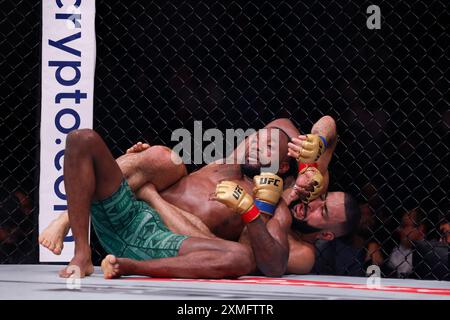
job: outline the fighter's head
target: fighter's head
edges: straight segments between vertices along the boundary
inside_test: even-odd
[[[277,128],[262,128],[247,140],[244,164],[241,164],[241,169],[242,173],[251,178],[263,171],[273,172],[282,177],[286,176],[287,173],[296,172],[296,161],[292,158],[287,156],[288,150],[288,146],[287,146],[289,138],[285,132]]]
[[[292,225],[292,229],[301,233],[303,239],[311,241],[318,239],[329,240],[346,235],[352,232],[358,224],[361,215],[359,207],[357,202],[350,194],[342,192],[330,192],[306,204],[298,200],[293,201],[288,205],[293,219]]]

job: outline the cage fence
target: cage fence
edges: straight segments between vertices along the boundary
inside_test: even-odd
[[[337,122],[339,142],[330,165],[330,191],[346,191],[355,196],[362,206],[363,218],[355,237],[318,244],[314,274],[364,275],[368,265],[379,264],[383,276],[449,279],[448,246],[444,241],[445,223],[449,223],[449,150],[448,137],[450,118],[449,106],[448,5],[447,1],[350,1],[346,0],[318,1],[112,1],[97,0],[96,5],[97,60],[95,81],[94,126],[117,157],[138,140],[174,147],[170,134],[179,127],[193,130],[194,121],[202,121],[203,129],[260,128],[275,118],[290,118],[302,133],[309,133],[314,122],[324,115],[331,115]],[[0,263],[37,262],[37,216],[40,85],[40,2],[1,0],[1,91],[3,95],[1,113],[1,171]],[[377,4],[381,11],[381,29],[368,30],[366,7]],[[94,263],[98,263],[105,253],[93,235]],[[200,165],[189,165],[189,172],[198,169]]]

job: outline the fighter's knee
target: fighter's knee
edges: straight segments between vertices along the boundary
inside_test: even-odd
[[[170,159],[171,149],[165,146],[161,145],[154,145],[149,148],[148,151],[158,156],[158,158],[162,160],[166,160]]]
[[[69,148],[75,146],[84,146],[95,145],[95,143],[99,141],[99,136],[94,130],[90,129],[79,129],[71,131],[67,136],[66,141],[66,148],[69,147]]]
[[[165,146],[160,145],[156,145],[149,148],[146,152],[146,154],[143,160],[147,162],[150,160],[158,163],[161,169],[169,169],[173,172],[175,172],[179,175],[183,176],[187,173],[186,168],[180,157],[173,151],[169,148]]]

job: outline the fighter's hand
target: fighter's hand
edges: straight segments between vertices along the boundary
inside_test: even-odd
[[[295,199],[299,198],[303,202],[307,203],[319,197],[321,194],[324,187],[324,180],[322,175],[318,169],[314,167],[305,167],[299,174],[296,180],[295,185],[290,195],[290,199]]]
[[[222,181],[216,186],[216,190],[214,195],[212,199],[222,203],[235,212],[240,214],[244,222],[249,222],[255,220],[259,215],[259,211],[254,205],[253,199],[251,195],[246,192],[242,187],[235,183],[231,181]]]
[[[216,186],[216,190],[213,199],[220,202],[224,204],[229,208],[237,213],[241,214],[248,211],[253,204],[253,200],[252,196],[247,193],[242,187],[235,183],[231,181],[222,181]]]
[[[253,190],[255,201],[256,206],[263,212],[273,215],[276,206],[282,194],[283,190],[283,179],[275,174],[267,172],[264,172],[259,175],[255,176],[253,180],[255,186]]]
[[[306,135],[302,135],[292,139],[292,141],[288,143],[288,156],[294,157],[298,161],[302,163],[312,163],[316,162],[325,151],[326,147],[323,137],[315,134],[308,134]]]

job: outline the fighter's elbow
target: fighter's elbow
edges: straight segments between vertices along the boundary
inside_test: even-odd
[[[266,273],[265,276],[270,277],[276,278],[277,277],[282,277],[284,274],[284,272],[278,271],[273,271],[275,272]]]
[[[329,122],[327,123],[334,124],[335,126],[335,121],[333,117],[329,115],[326,115],[322,117],[323,120]]]
[[[329,144],[334,144],[336,140],[337,134],[337,127],[336,122],[333,117],[329,116],[330,115],[325,115],[316,122],[313,127],[311,131],[311,133],[317,134],[321,135],[326,136],[327,139]]]
[[[328,115],[326,116],[325,116],[333,133],[336,135],[337,133],[337,126],[336,122],[334,118]]]
[[[317,121],[315,125],[313,126],[313,130],[327,129],[327,131],[331,133],[335,133],[336,131],[336,123],[335,119],[331,116],[329,115],[325,115]]]
[[[287,260],[280,256],[279,259],[274,259],[270,261],[270,263],[259,265],[259,269],[265,276],[270,277],[279,277],[283,276],[286,272],[287,268]]]
[[[263,276],[272,277],[280,277],[284,275],[285,273],[286,268],[285,268],[281,266],[272,266],[274,267],[265,268],[265,270],[261,270],[261,272],[265,275]]]

